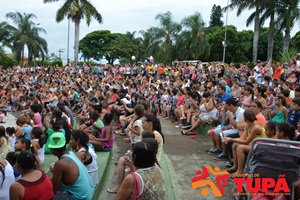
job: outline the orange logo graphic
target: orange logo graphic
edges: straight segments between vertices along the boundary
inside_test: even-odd
[[[203,170],[198,170],[196,173],[197,176],[192,179],[192,187],[195,189],[200,188],[205,186],[209,186],[214,196],[219,197],[223,196],[225,194],[225,190],[223,186],[227,186],[228,184],[227,180],[230,176],[228,172],[226,171],[220,171],[220,168],[216,167],[213,169],[209,166],[205,166],[201,169]],[[209,194],[210,193],[209,188],[202,188],[201,190],[201,194],[205,196]],[[215,177],[216,185],[213,181],[205,179],[209,177],[209,172],[214,176],[217,176]]]

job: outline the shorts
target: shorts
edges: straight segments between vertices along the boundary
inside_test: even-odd
[[[108,152],[112,150],[112,147],[103,147],[103,151],[102,149],[103,152]]]
[[[234,128],[222,131],[221,128],[221,127],[219,128],[215,128],[214,130],[214,134],[218,135],[219,137],[220,135],[220,133],[223,132],[225,138],[226,137],[230,137],[235,138],[239,136],[239,131],[238,129],[234,129]]]
[[[198,118],[199,116],[199,118],[203,118],[203,117],[207,120],[210,118],[216,117],[216,114],[214,113],[210,114],[199,114]]]

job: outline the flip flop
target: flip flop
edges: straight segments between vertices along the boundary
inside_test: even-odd
[[[187,136],[196,135],[196,132],[183,133],[185,132],[183,131],[181,131],[181,134]]]
[[[237,170],[231,168],[226,170],[228,173],[233,173],[237,171]]]
[[[117,135],[125,136],[127,134],[123,132],[114,131],[114,134]]]
[[[107,192],[111,194],[117,194],[119,192],[117,191],[112,191],[110,187],[108,190],[107,188]]]

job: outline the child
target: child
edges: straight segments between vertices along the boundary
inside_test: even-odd
[[[2,160],[5,159],[6,155],[10,150],[9,139],[7,135],[6,136],[6,131],[4,127],[5,126],[0,126],[0,157]]]
[[[266,124],[265,129],[265,133],[267,138],[275,138],[276,132],[276,127],[277,123],[275,122],[270,121]]]
[[[19,171],[18,172],[17,168],[15,164],[16,164],[17,154],[14,153],[16,152],[10,152],[6,155],[6,159],[10,164],[13,168],[14,172],[15,181],[19,181],[17,180],[21,179],[21,175]]]
[[[278,123],[276,127],[276,137],[277,139],[288,140],[293,140],[295,137],[295,128],[293,126],[286,122],[282,122],[284,123]]]
[[[300,120],[300,98],[295,98],[293,99],[292,100],[291,105],[288,113],[288,117],[287,122],[293,126],[294,126],[295,129],[297,129],[297,124]]]
[[[131,144],[134,144],[141,141],[141,134],[143,130],[142,125],[142,119],[141,119],[144,114],[144,107],[141,105],[137,105],[134,109],[134,115],[133,119],[128,126],[128,128],[130,132],[130,136]]]
[[[7,112],[4,110],[0,110],[0,123],[6,123],[7,119]]]
[[[44,152],[45,154],[44,146],[45,142],[43,132],[41,128],[39,127],[34,127],[31,132],[31,136],[32,138],[31,143],[32,147],[32,151],[35,156],[37,164],[37,166],[41,169],[42,169],[42,165],[44,161]]]
[[[17,139],[15,135],[15,128],[13,127],[7,127],[6,130],[8,137],[9,135],[10,150],[12,152],[16,151],[15,150],[15,146]]]
[[[114,140],[114,135],[111,123],[113,116],[112,114],[105,114],[103,118],[104,127],[101,132],[100,138],[97,138],[91,134],[89,136],[90,142],[94,147],[96,151],[109,151],[113,148],[112,147]]]
[[[93,136],[98,137],[98,133],[101,132],[102,128],[104,128],[104,124],[102,120],[103,119],[103,115],[102,113],[100,114],[96,111],[94,111],[92,115],[92,119],[94,119],[95,120],[92,126],[92,135],[95,135]]]

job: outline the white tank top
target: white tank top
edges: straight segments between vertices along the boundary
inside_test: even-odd
[[[89,147],[88,149],[89,153],[92,157],[92,162],[89,164],[84,166],[87,168],[88,172],[91,177],[93,184],[93,186],[97,186],[95,185],[97,184],[99,180],[98,175],[98,169],[97,160],[97,156],[95,152],[92,148]],[[87,150],[83,147],[79,149],[78,152],[83,152]]]
[[[43,147],[38,149],[38,156],[40,160],[41,164],[43,164],[44,160],[44,156],[45,152],[44,147],[46,145],[43,145]],[[39,139],[33,139],[31,140],[39,142]]]

